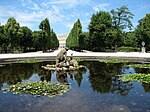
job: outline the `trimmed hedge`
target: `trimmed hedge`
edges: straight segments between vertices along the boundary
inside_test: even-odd
[[[140,52],[140,48],[134,47],[127,47],[124,46],[117,48],[117,51],[122,52]]]

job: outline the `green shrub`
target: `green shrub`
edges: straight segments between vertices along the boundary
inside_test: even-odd
[[[117,47],[117,51],[122,52],[139,52],[140,50],[140,48],[134,47],[127,47],[123,46],[118,48]]]

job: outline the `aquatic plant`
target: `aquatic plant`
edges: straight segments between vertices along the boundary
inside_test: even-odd
[[[122,74],[120,79],[124,82],[133,81],[142,82],[150,84],[150,74],[143,74],[139,73],[137,74]]]
[[[109,63],[125,63],[129,61],[127,60],[115,59],[110,59],[106,60],[99,60],[100,62]]]
[[[53,83],[52,83],[45,81],[41,82],[43,81],[38,81],[36,82],[29,82],[25,84],[20,83],[20,82],[15,85],[12,85],[8,88],[4,88],[2,89],[6,91],[13,92],[15,94],[31,94],[35,96],[44,96],[53,97],[57,95],[63,95],[63,93],[65,93],[70,89],[70,85],[69,84]]]
[[[138,68],[150,68],[150,64],[131,64],[127,66]]]
[[[35,63],[42,62],[42,60],[20,60],[17,62],[22,63]]]

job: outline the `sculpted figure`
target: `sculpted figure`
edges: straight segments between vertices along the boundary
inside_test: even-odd
[[[57,55],[56,58],[56,67],[61,67],[66,66],[66,61],[67,51],[70,49],[67,48],[62,49]]]
[[[75,67],[79,66],[78,65],[78,62],[75,60],[73,60],[73,54],[71,54],[69,65]]]

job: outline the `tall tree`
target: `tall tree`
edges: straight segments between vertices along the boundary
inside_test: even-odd
[[[6,53],[7,52],[8,40],[8,39],[4,30],[4,26],[0,26],[0,50],[1,54],[2,52]]]
[[[136,35],[138,39],[138,45],[141,46],[142,41],[145,41],[146,45],[145,45],[147,50],[150,50],[150,13],[148,14],[146,14],[146,16],[138,21],[139,23],[135,31],[136,33]]]
[[[53,28],[51,31],[51,35],[52,39],[51,44],[53,49],[57,49],[59,46],[59,40],[58,40],[56,35],[54,31],[53,32]]]
[[[51,37],[50,30],[51,30],[48,18],[44,19],[40,24],[39,27],[42,31],[42,38],[43,36],[42,42],[44,42],[43,46],[43,50],[45,53],[46,49],[50,49],[51,47]]]
[[[41,41],[43,42],[42,46],[43,44],[43,51],[46,51],[46,49],[55,49],[59,47],[59,43],[56,35],[54,31],[53,30],[52,28],[51,30],[50,24],[48,18],[47,18],[41,22],[39,26],[39,27],[42,31],[41,34],[42,32],[42,36]]]
[[[105,41],[110,31],[109,31],[112,27],[112,20],[110,14],[108,12],[100,11],[95,14],[93,14],[89,25],[89,41],[90,49],[94,51],[100,51],[105,49],[106,48],[106,44]]]
[[[72,48],[79,48],[79,36],[82,31],[82,26],[79,18],[74,24],[73,29],[72,27],[71,31],[68,36],[66,42],[66,46]]]
[[[24,52],[27,51],[27,48],[32,47],[33,42],[32,35],[32,31],[27,27],[21,27],[22,31],[23,31],[23,35],[20,41],[20,46],[24,48],[23,49]]]
[[[129,28],[131,30],[133,26],[131,20],[132,19],[134,15],[131,13],[127,7],[128,6],[123,6],[119,8],[118,8],[115,10],[113,9],[110,11],[112,15],[112,20],[115,32],[117,32],[116,37],[116,44],[117,46],[121,46],[122,43],[120,43],[121,41],[122,31],[127,28]]]
[[[42,50],[40,49],[40,45],[39,38],[41,37],[40,32],[42,31],[34,31],[33,33],[32,31],[33,42],[33,46],[35,49],[36,50]]]
[[[18,48],[20,43],[20,39],[22,35],[23,37],[23,34],[22,29],[21,29],[19,24],[14,17],[12,17],[8,19],[7,23],[6,23],[4,28],[6,32],[6,34],[9,40],[11,51],[12,51]]]

